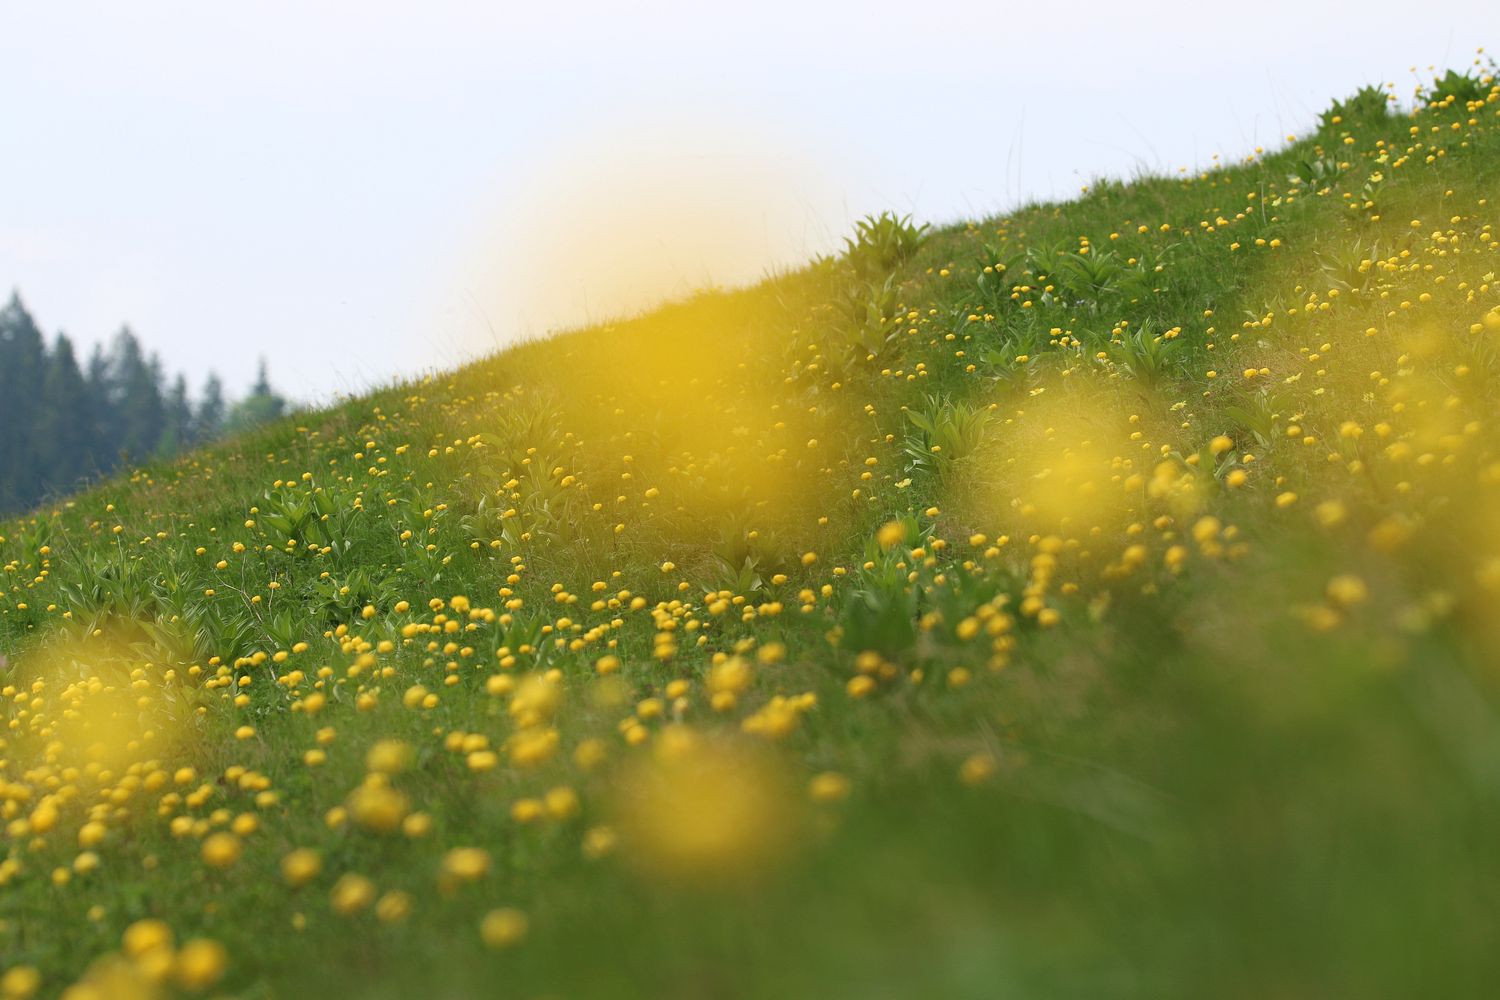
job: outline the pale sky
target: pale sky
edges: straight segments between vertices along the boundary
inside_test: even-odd
[[[1465,0],[1436,4],[1259,0],[1253,4],[1182,2],[726,3],[279,2],[0,0],[0,293],[17,286],[49,336],[63,329],[86,349],[128,322],[168,366],[198,381],[213,368],[240,394],[263,353],[279,386],[306,401],[457,363],[521,337],[604,317],[708,284],[737,284],[835,247],[855,217],[889,208],[941,223],[990,214],[1025,200],[1070,196],[1092,178],[1211,165],[1306,128],[1328,101],[1366,83],[1393,81],[1404,100],[1426,66],[1467,66],[1478,46],[1500,44],[1500,2]]]

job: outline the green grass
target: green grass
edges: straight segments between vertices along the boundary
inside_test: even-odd
[[[110,483],[0,528],[0,681],[8,726],[0,752],[0,992],[67,995],[760,997],[1484,996],[1500,978],[1493,933],[1500,910],[1500,450],[1494,442],[1500,374],[1500,87],[1477,72],[1443,81],[1409,114],[1357,94],[1285,148],[1207,172],[1095,184],[1078,199],[924,233],[897,217],[868,220],[843,254],[746,290],[707,293],[643,316],[518,347],[459,371],[381,390]],[[485,945],[480,921],[499,907],[526,914],[524,937]],[[148,920],[224,945],[224,956],[148,942]],[[455,885],[443,858],[457,847],[483,848],[489,869]],[[368,877],[380,903],[339,912],[335,882]],[[319,872],[293,887],[280,864],[297,847],[317,852]],[[210,864],[228,829],[242,853]]]

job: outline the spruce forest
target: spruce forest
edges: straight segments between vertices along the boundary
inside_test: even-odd
[[[210,373],[195,396],[183,374],[169,379],[161,359],[147,350],[128,326],[122,328],[107,349],[99,345],[82,362],[72,339],[60,332],[50,344],[17,291],[0,311],[0,514],[20,512],[132,464],[170,456],[213,440],[229,430],[242,430],[282,415],[288,404],[271,386],[263,363],[248,397],[231,406],[219,376]]]

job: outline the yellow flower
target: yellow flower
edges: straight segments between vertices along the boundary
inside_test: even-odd
[[[343,876],[337,881],[330,892],[330,904],[336,913],[346,916],[357,913],[367,908],[375,898],[375,886],[367,877],[351,873]]]
[[[498,908],[490,911],[482,918],[479,929],[481,938],[485,945],[494,949],[505,949],[518,943],[527,935],[530,921],[524,912],[513,908]]]
[[[393,890],[382,895],[375,905],[375,913],[378,920],[382,923],[388,924],[397,923],[403,920],[410,914],[413,904],[412,896],[406,892],[398,890]]]
[[[993,757],[986,753],[976,753],[965,759],[960,767],[959,775],[964,784],[975,785],[985,782],[996,770],[996,763]]]
[[[469,769],[476,772],[482,772],[494,769],[499,763],[499,757],[496,752],[488,750],[477,750],[466,755],[466,764]]]
[[[876,539],[881,548],[887,550],[899,544],[905,540],[906,532],[904,524],[900,521],[893,520],[884,524],[877,532]]]
[[[542,725],[551,719],[560,706],[562,698],[562,687],[547,674],[535,673],[527,676],[520,684],[512,697],[509,708],[510,713],[520,727],[532,727]]]
[[[511,762],[518,767],[531,767],[544,762],[553,756],[559,744],[559,735],[555,729],[547,728],[533,728],[520,731],[513,735],[507,744]]]
[[[1315,517],[1322,526],[1329,528],[1334,527],[1343,522],[1346,516],[1346,510],[1343,504],[1336,500],[1328,500],[1320,503],[1314,508]]]
[[[405,741],[393,739],[383,739],[374,743],[366,753],[366,767],[368,771],[389,774],[401,773],[409,768],[414,758],[413,748]]]
[[[735,882],[758,873],[784,857],[796,842],[803,800],[790,787],[776,757],[761,744],[723,736],[702,734],[681,725],[664,729],[649,751],[631,761],[615,787],[611,811],[628,861],[648,876],[672,878],[702,884]]]
[[[525,824],[535,822],[542,818],[545,812],[545,806],[540,800],[533,798],[522,798],[512,804],[511,813],[512,819],[518,823]]]
[[[582,848],[584,856],[590,860],[596,860],[612,852],[617,842],[617,835],[612,828],[605,826],[599,826],[588,829],[583,837]]]
[[[44,800],[32,813],[30,819],[30,827],[32,832],[40,834],[48,832],[57,824],[59,813],[50,800]]]
[[[406,817],[402,823],[402,832],[409,839],[419,839],[428,835],[431,831],[433,823],[431,818],[428,814],[421,812],[414,812]]]
[[[580,807],[579,797],[571,787],[560,786],[547,790],[543,800],[548,814],[553,820],[564,821],[570,819],[578,814]]]
[[[122,949],[129,957],[139,957],[160,949],[171,950],[174,940],[172,931],[165,922],[152,918],[146,918],[135,922],[128,926],[122,936]]]
[[[1368,597],[1368,590],[1362,578],[1352,574],[1341,574],[1330,579],[1325,592],[1330,602],[1339,608],[1348,608],[1364,602]]]
[[[298,848],[290,852],[281,859],[280,868],[283,878],[288,885],[294,888],[304,885],[321,873],[322,864],[320,855],[314,850],[307,848]]]
[[[818,774],[809,783],[809,794],[814,801],[823,802],[834,802],[843,800],[848,796],[850,789],[850,782],[848,778],[841,774],[829,771]]]
[[[240,838],[231,833],[220,831],[210,835],[202,842],[201,853],[203,863],[214,868],[226,868],[237,862],[244,848]]]
[[[711,694],[713,708],[717,711],[726,711],[734,707],[738,696],[749,688],[752,680],[752,670],[750,664],[741,657],[735,656],[726,659],[711,668],[707,678],[706,685]]]
[[[384,775],[374,774],[351,793],[346,804],[350,815],[358,825],[377,833],[390,833],[398,828],[409,811],[410,804],[407,796],[382,780],[374,780]]]
[[[488,852],[480,848],[468,847],[452,848],[443,858],[440,867],[439,885],[446,890],[450,890],[463,883],[476,881],[488,875],[491,870],[491,858]]]
[[[41,973],[33,966],[16,966],[7,970],[0,978],[0,996],[8,1000],[29,1000],[40,988],[42,981]]]
[[[195,938],[186,942],[178,953],[173,969],[173,977],[182,988],[196,992],[210,988],[221,979],[228,963],[227,952],[223,945],[213,939]]]

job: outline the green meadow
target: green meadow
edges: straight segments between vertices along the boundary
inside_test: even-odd
[[[1479,997],[1500,983],[1500,289],[1500,82],[1479,63],[1406,95],[1366,86],[1278,145],[1207,169],[1091,184],[1075,198],[934,229],[889,213],[862,221],[841,252],[745,289],[707,291],[653,312],[515,347],[457,371],[425,375],[130,472],[0,526],[0,998],[310,997]]]

